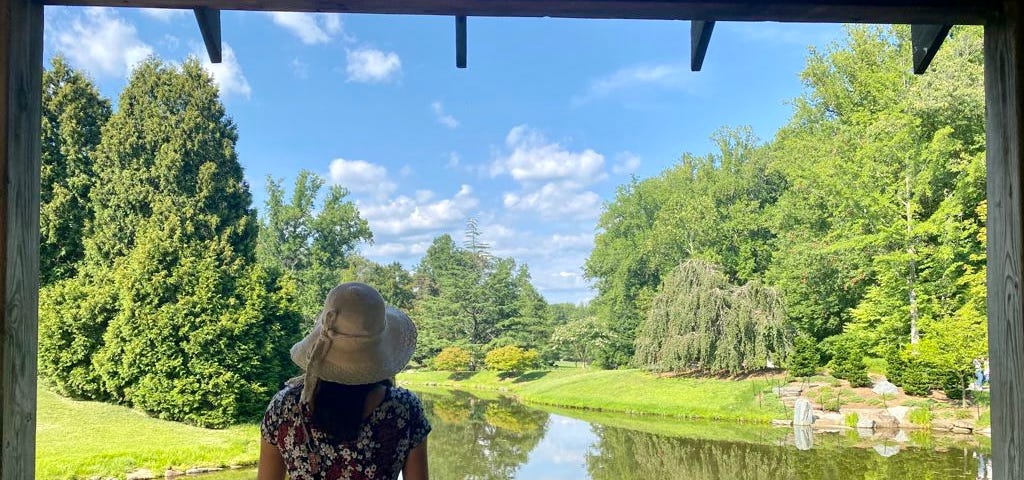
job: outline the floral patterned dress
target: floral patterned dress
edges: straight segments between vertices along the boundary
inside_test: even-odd
[[[269,403],[261,425],[262,437],[278,448],[282,454],[288,476],[292,480],[332,480],[397,479],[411,450],[423,442],[431,429],[419,399],[410,391],[397,387],[388,387],[383,401],[364,422],[355,441],[337,443],[314,426],[308,409],[299,402],[302,386],[285,386]]]

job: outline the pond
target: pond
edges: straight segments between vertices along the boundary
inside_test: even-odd
[[[813,479],[972,479],[991,479],[988,447],[979,444],[980,438],[968,436],[935,436],[922,432],[875,434],[869,432],[813,433],[784,428],[642,416],[529,407],[508,398],[496,396],[486,398],[459,391],[434,390],[419,392],[433,426],[429,447],[431,478],[436,480],[573,479],[613,480],[628,479],[774,480]],[[203,480],[239,480],[252,477],[252,472],[233,472],[228,476],[209,476]]]

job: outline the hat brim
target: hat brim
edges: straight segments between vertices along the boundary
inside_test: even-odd
[[[401,311],[389,305],[385,310],[386,321],[384,331],[377,337],[349,337],[333,338],[330,349],[324,357],[316,375],[322,380],[349,385],[369,384],[392,378],[407,366],[415,349],[417,334],[415,326],[409,317]],[[318,320],[311,332],[291,348],[290,355],[293,362],[304,370],[307,370],[310,353],[321,334],[322,325]]]

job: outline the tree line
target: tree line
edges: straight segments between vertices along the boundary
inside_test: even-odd
[[[956,28],[926,75],[916,77],[910,70],[911,45],[908,27],[849,26],[843,39],[823,49],[810,49],[803,72],[804,93],[793,101],[793,116],[771,141],[761,143],[748,128],[721,129],[713,138],[718,149],[709,155],[685,154],[676,164],[655,177],[623,184],[601,217],[595,247],[584,268],[599,290],[592,307],[612,338],[598,354],[600,362],[611,365],[629,363],[655,369],[737,371],[784,365],[806,374],[826,365],[858,384],[867,382],[862,359],[867,355],[887,360],[889,379],[915,394],[939,388],[958,398],[973,359],[987,352],[985,296],[985,160],[982,36],[979,28]],[[726,289],[759,289],[763,307],[748,309],[746,325],[738,325]],[[734,347],[743,341],[754,345],[747,350]]]
[[[323,178],[309,171],[299,172],[290,190],[278,179],[266,179],[266,206],[258,217],[235,150],[239,132],[219,99],[216,85],[195,58],[177,66],[151,57],[134,69],[114,109],[86,76],[57,56],[44,74],[42,140],[40,370],[45,382],[65,395],[130,405],[169,419],[216,427],[257,417],[283,380],[297,373],[288,356],[289,347],[311,326],[329,289],[342,281],[361,281],[377,287],[388,302],[410,312],[418,324],[421,340],[415,361],[426,365],[442,348],[458,345],[472,351],[478,364],[485,352],[509,346],[515,358],[493,356],[508,365],[551,352],[546,346],[555,321],[576,310],[572,305],[550,306],[531,284],[528,267],[491,254],[475,221],[470,219],[461,245],[448,235],[437,237],[418,266],[410,271],[397,262],[383,266],[357,254],[358,245],[373,241],[373,234],[344,187],[326,185]]]

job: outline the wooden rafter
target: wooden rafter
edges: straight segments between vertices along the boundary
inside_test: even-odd
[[[45,4],[64,5],[88,5],[124,7],[194,8],[198,6],[224,10],[238,10],[406,14],[457,16],[547,17],[750,21],[934,24],[982,24],[1000,15],[1004,4],[998,0],[752,0],[426,0],[43,0]]]
[[[214,63],[221,63],[222,59],[222,51],[220,10],[208,7],[195,7],[193,10],[203,39],[211,62]]]
[[[701,70],[715,25],[715,21],[703,21],[695,20],[691,22],[691,70],[696,72]]]
[[[913,69],[915,74],[924,74],[952,28],[952,25],[946,24],[929,24],[927,25],[915,24],[911,26],[911,34],[913,54]]]
[[[456,16],[456,64],[457,68],[466,68],[467,64],[467,18],[464,16]]]

